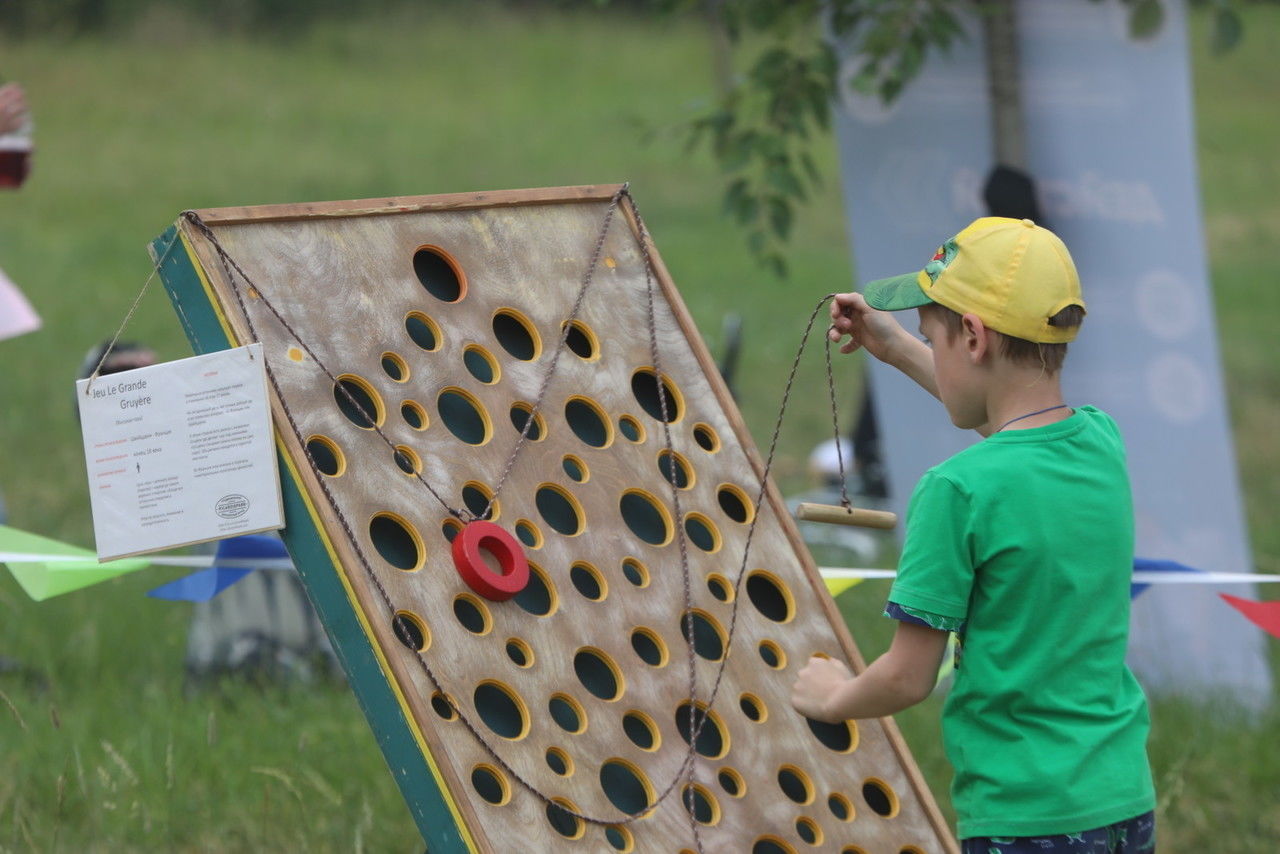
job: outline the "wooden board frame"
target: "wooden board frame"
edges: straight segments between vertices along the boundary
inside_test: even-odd
[[[341,535],[341,526],[325,503],[308,497],[321,495],[316,475],[273,394],[272,404],[284,483],[286,519],[285,541],[419,829],[432,852],[488,851],[492,848],[470,831],[483,821],[467,799],[450,796],[467,785],[446,763],[437,763],[431,735],[415,722],[413,704],[401,686],[412,684],[398,659],[387,657],[360,603],[373,601],[364,578],[343,568],[360,565]],[[211,244],[187,221],[181,220],[151,244],[163,281],[195,352],[204,353],[250,342],[249,328],[233,309],[236,302]],[[204,210],[195,212],[211,227],[297,220],[316,220],[514,206],[608,202],[620,188],[617,184],[574,187]],[[648,247],[657,282],[758,479],[764,466],[713,360],[703,344],[659,254],[650,241]],[[769,510],[779,521],[846,659],[859,671],[865,664],[819,575],[774,483],[767,483],[765,494]],[[951,854],[957,847],[893,720],[886,718],[878,722],[934,832],[939,850]],[[625,196],[620,212],[637,242],[641,235],[634,212]]]

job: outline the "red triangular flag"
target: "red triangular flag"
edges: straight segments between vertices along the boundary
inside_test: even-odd
[[[1280,639],[1280,601],[1270,602],[1257,602],[1223,593],[1219,595],[1230,605],[1242,613],[1245,617],[1264,631]]]

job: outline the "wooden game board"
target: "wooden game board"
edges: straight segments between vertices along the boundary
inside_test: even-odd
[[[510,600],[494,601],[474,591],[455,569],[450,547],[463,522],[443,505],[479,515],[494,495],[571,314],[617,186],[585,187],[206,210],[181,220],[151,245],[176,310],[198,353],[261,340],[275,392],[272,403],[285,482],[287,527],[282,533],[431,852],[581,851],[920,854],[958,850],[891,720],[814,725],[792,711],[787,699],[798,668],[815,652],[863,663],[773,485],[761,490],[762,462],[656,250],[652,248],[654,330],[668,407],[669,457],[652,351],[642,235],[629,196],[623,196],[534,423],[491,510],[492,521],[520,539],[530,566],[530,585]],[[687,627],[694,635],[698,712],[689,703]],[[701,721],[692,781],[682,780],[691,725]],[[748,528],[758,514],[745,577],[738,580]],[[213,239],[253,282],[232,276]],[[681,556],[683,538],[691,583],[686,597]],[[722,668],[722,683],[709,713],[704,707]]]

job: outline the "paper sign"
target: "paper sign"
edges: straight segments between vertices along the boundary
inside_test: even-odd
[[[261,344],[243,347],[79,381],[77,385],[97,550],[100,560],[154,551],[283,527],[283,514]]]

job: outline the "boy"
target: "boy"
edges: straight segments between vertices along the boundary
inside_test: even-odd
[[[905,544],[885,614],[899,621],[891,648],[856,678],[839,662],[815,656],[800,673],[791,702],[808,717],[832,722],[892,714],[929,696],[950,631],[958,634],[956,677],[943,712],[943,738],[954,769],[953,797],[964,854],[1091,852],[1136,854],[1154,851],[1154,791],[1144,746],[1150,722],[1142,691],[1125,664],[1133,548],[1132,507],[1121,436],[1110,417],[1089,406],[1072,409],[1062,399],[1058,369],[1085,313],[1076,270],[1062,241],[1030,221],[990,217],[977,220],[942,247],[922,272],[870,283],[863,292],[837,295],[830,335],[846,354],[864,346],[874,357],[898,368],[942,401],[955,427],[977,430],[986,439],[925,472],[910,501]],[[923,344],[884,312],[918,307]]]

